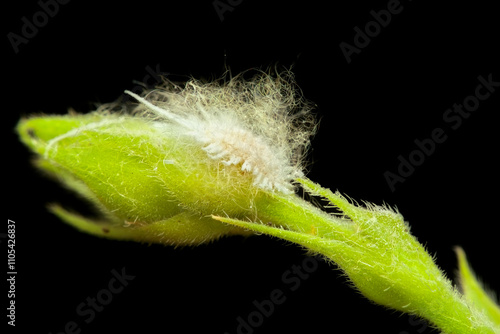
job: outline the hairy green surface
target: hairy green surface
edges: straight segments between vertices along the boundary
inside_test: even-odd
[[[354,205],[338,193],[333,193],[306,179],[300,179],[301,184],[312,193],[325,198],[346,215],[341,217],[330,216],[329,225],[323,233],[318,233],[324,226],[314,224],[324,219],[323,215],[308,221],[313,224],[307,233],[301,225],[280,225],[272,226],[229,218],[219,217],[214,218],[233,225],[293,242],[324,256],[338,265],[347,275],[357,289],[366,297],[376,303],[396,310],[425,318],[446,333],[500,333],[493,319],[479,309],[474,307],[455,289],[420,243],[409,232],[409,227],[400,214],[392,209],[367,203],[365,207]]]
[[[297,106],[292,89],[271,78],[266,78],[254,84],[240,84],[233,82],[226,86],[189,84],[184,91],[175,87],[170,91],[156,93],[156,97],[150,100],[134,95],[143,105],[138,108],[139,114],[115,114],[107,112],[94,112],[86,115],[38,116],[21,120],[17,127],[20,138],[37,156],[35,165],[90,202],[101,214],[99,218],[86,218],[52,203],[49,208],[59,218],[82,232],[104,238],[180,246],[194,246],[228,236],[262,233],[298,244],[338,265],[362,294],[373,302],[392,309],[426,318],[436,327],[449,334],[500,334],[500,311],[493,298],[486,293],[473,274],[462,250],[458,249],[461,293],[448,280],[422,245],[411,235],[409,226],[400,213],[388,207],[366,203],[360,206],[304,177],[300,169],[303,155],[295,153],[309,144],[305,139],[311,132],[310,118],[289,114],[287,108]],[[329,214],[296,195],[291,180],[300,184],[305,191],[322,198],[340,213]],[[303,122],[300,138],[292,138],[295,132],[290,129],[300,129]]]
[[[484,287],[479,281],[468,263],[465,253],[461,247],[456,247],[456,251],[458,258],[459,269],[458,272],[458,277],[459,285],[467,300],[477,308],[485,313],[486,316],[498,327],[500,327],[500,306],[495,301],[496,298],[493,292],[487,292]]]

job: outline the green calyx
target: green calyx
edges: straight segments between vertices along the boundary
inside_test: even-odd
[[[53,211],[65,221],[85,231],[104,237],[179,245],[193,245],[213,240],[225,235],[241,234],[248,235],[245,231],[205,218],[207,207],[210,213],[221,212],[220,202],[212,200],[214,196],[236,199],[229,202],[225,209],[241,218],[250,211],[244,209],[255,196],[234,196],[242,190],[229,185],[232,175],[222,178],[218,177],[217,165],[208,160],[199,147],[179,137],[166,135],[165,130],[139,118],[91,113],[86,115],[48,116],[29,118],[20,122],[17,129],[22,141],[38,155],[36,166],[54,176],[65,185],[92,203],[103,214],[103,220],[91,222],[57,207]],[[214,180],[213,188],[205,182]]]

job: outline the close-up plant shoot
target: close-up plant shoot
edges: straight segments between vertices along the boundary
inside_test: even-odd
[[[386,204],[374,204],[354,199],[316,183],[307,177],[308,155],[311,139],[318,130],[318,122],[312,111],[314,104],[304,98],[290,71],[278,73],[257,71],[253,76],[247,72],[209,82],[191,79],[181,84],[165,79],[156,88],[125,92],[125,98],[112,103],[99,105],[93,112],[83,114],[71,111],[66,115],[35,115],[21,119],[16,129],[22,142],[36,155],[34,165],[86,200],[99,215],[89,218],[56,204],[49,204],[49,210],[61,220],[82,232],[103,238],[177,247],[201,245],[234,235],[257,238],[263,234],[297,244],[338,267],[361,294],[373,302],[391,310],[425,319],[436,329],[447,334],[500,334],[500,308],[493,293],[484,288],[468,264],[464,250],[458,245],[455,249],[458,260],[457,279],[453,282],[436,264],[434,258],[411,233],[410,225],[398,210]]]

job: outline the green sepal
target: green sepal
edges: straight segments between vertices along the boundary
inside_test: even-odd
[[[493,294],[487,292],[472,270],[468,262],[464,250],[460,247],[454,248],[458,258],[458,280],[461,290],[467,299],[477,308],[483,311],[486,316],[490,319],[490,321],[500,327],[500,306],[495,302],[495,298]]]
[[[69,211],[56,204],[48,206],[50,211],[63,221],[82,232],[90,234],[94,236],[116,240],[131,241],[146,243],[158,243],[166,245],[179,246],[193,246],[208,242],[214,241],[224,236],[239,235],[252,235],[253,233],[240,230],[242,229],[227,226],[206,217],[201,217],[195,214],[187,212],[180,213],[168,219],[147,224],[133,223],[118,225],[105,220],[93,219],[87,218]]]

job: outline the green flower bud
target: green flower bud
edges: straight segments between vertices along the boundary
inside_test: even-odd
[[[213,176],[217,173],[216,165],[202,159],[202,152],[189,143],[167,136],[151,124],[135,117],[94,114],[83,115],[51,116],[35,117],[21,121],[18,128],[22,141],[38,154],[37,166],[55,176],[64,184],[94,204],[103,214],[104,221],[94,222],[88,220],[86,225],[81,219],[77,225],[75,216],[56,206],[52,209],[66,221],[88,232],[113,238],[182,245],[195,244],[231,234],[249,234],[202,216],[203,212],[190,204],[200,197],[207,208],[214,190],[225,191],[225,196],[233,196],[234,187],[223,188],[223,182],[229,180],[218,178],[216,183]],[[237,205],[244,205],[245,198],[241,195],[238,201],[232,201],[225,208],[234,212],[242,210]],[[212,180],[214,187],[196,185],[203,179]],[[215,204],[210,212],[220,212]]]
[[[52,211],[67,222],[87,232],[105,237],[179,245],[197,244],[231,234],[250,235],[248,231],[213,220],[210,215],[226,215],[241,219],[255,219],[258,214],[257,206],[269,206],[268,200],[275,194],[294,196],[292,180],[301,174],[301,153],[308,144],[308,138],[311,133],[307,114],[294,116],[290,111],[299,105],[293,87],[282,79],[264,75],[252,81],[244,81],[236,78],[225,84],[190,82],[183,89],[168,83],[162,88],[144,93],[142,97],[129,92],[139,103],[132,112],[111,112],[117,105],[102,105],[98,111],[84,115],[74,113],[64,116],[39,116],[22,120],[17,128],[22,141],[38,155],[37,166],[55,176],[64,184],[94,204],[104,216],[101,221],[92,221],[69,212],[58,206],[52,206]]]

